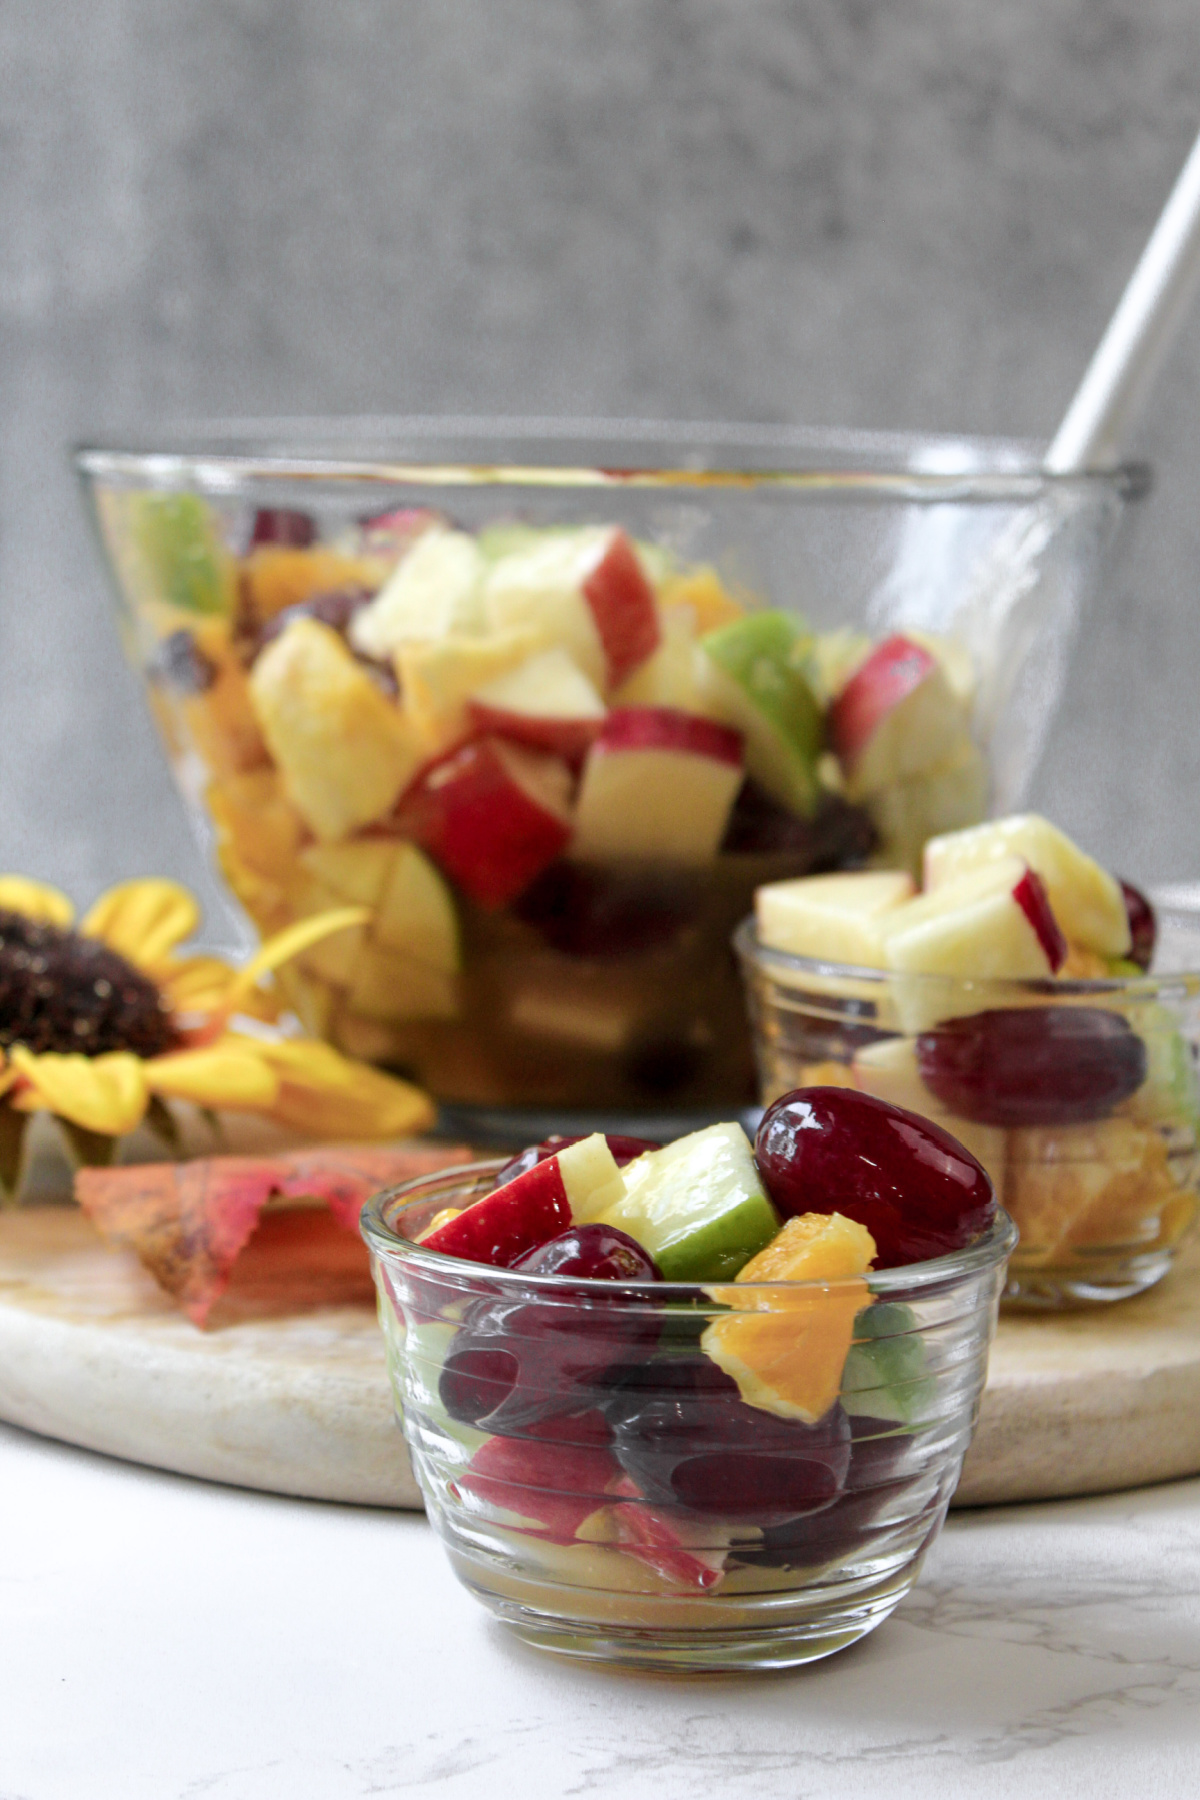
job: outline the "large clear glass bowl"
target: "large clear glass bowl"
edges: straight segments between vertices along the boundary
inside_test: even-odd
[[[1005,1303],[1029,1309],[1061,1309],[1120,1300],[1149,1288],[1164,1277],[1195,1218],[1200,1173],[1200,892],[1183,886],[1153,892],[1160,933],[1151,974],[1089,980],[977,980],[852,968],[769,949],[758,941],[753,917],[735,935],[754,1029],[763,1103],[802,1085],[850,1085],[937,1120],[981,1160],[1021,1235],[1008,1270]],[[1015,1055],[1026,1060],[1015,1087],[997,1075],[1000,1042],[1016,1014],[1039,1013],[1041,1026],[1024,1025]]]
[[[448,1127],[521,1143],[541,1134],[537,1111],[558,1124],[719,1117],[753,1098],[753,1061],[729,939],[758,882],[862,859],[875,832],[876,856],[913,858],[924,830],[950,828],[1016,804],[1037,758],[1061,690],[1072,639],[1121,506],[1143,483],[1137,470],[1075,479],[1045,478],[1028,446],[962,439],[683,426],[388,420],[216,427],[173,443],[82,448],[76,460],[117,597],[120,626],[200,833],[253,926],[264,933],[323,906],[358,899],[372,908],[368,926],[313,948],[284,977],[303,1022],[349,1051],[416,1076],[448,1107]],[[289,603],[317,607],[323,631],[345,630],[350,608],[388,579],[413,517],[430,509],[499,554],[530,528],[621,527],[686,630],[708,629],[729,599],[803,616],[822,637],[821,686],[860,639],[929,633],[963,708],[964,754],[870,798],[864,815],[837,798],[835,759],[825,758],[817,824],[784,814],[747,783],[716,850],[676,863],[651,844],[579,860],[567,849],[516,896],[482,901],[443,860],[443,916],[430,918],[430,877],[393,855],[412,827],[387,787],[373,815],[362,734],[378,736],[380,699],[416,716],[415,688],[397,696],[394,667],[354,665],[364,704],[348,703],[314,777],[350,783],[355,824],[313,827],[276,737],[270,750],[249,671]],[[304,737],[298,687],[275,730]]]
[[[925,1551],[941,1527],[975,1423],[1013,1228],[1002,1211],[982,1241],[957,1254],[852,1280],[700,1287],[525,1275],[440,1256],[414,1241],[443,1207],[467,1204],[490,1189],[497,1162],[446,1171],[376,1196],[363,1211],[395,1400],[427,1511],[461,1582],[527,1642],[572,1656],[677,1669],[782,1668],[821,1658],[862,1638],[893,1611],[917,1579]],[[840,1329],[847,1343],[839,1396],[810,1428],[745,1402],[700,1346],[705,1329],[746,1315],[722,1302],[736,1292],[739,1305],[792,1322],[809,1355]]]

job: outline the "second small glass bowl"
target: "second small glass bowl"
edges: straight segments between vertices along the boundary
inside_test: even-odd
[[[759,942],[752,917],[735,934],[752,1018],[763,1103],[802,1085],[849,1085],[932,1118],[958,1137],[982,1162],[1021,1236],[1009,1266],[1005,1302],[1028,1308],[1060,1309],[1128,1298],[1164,1277],[1196,1213],[1200,1111],[1200,909],[1189,895],[1165,891],[1155,896],[1161,936],[1152,974],[1090,980],[998,981],[857,969],[768,949]],[[1019,1022],[1017,1055],[1029,1056],[1018,1090],[997,1094],[1000,1033],[1012,1033],[1013,1015],[1035,1009],[1045,1015],[1039,1027]],[[1067,1010],[1087,1012],[1083,1037]]]
[[[429,1251],[415,1241],[440,1209],[482,1197],[500,1164],[452,1169],[376,1196],[363,1211],[394,1393],[428,1514],[462,1583],[524,1640],[574,1657],[681,1669],[782,1668],[814,1660],[857,1641],[892,1612],[916,1581],[925,1551],[941,1527],[975,1423],[1005,1264],[1016,1235],[1002,1211],[981,1241],[953,1256],[844,1281],[700,1287],[530,1275],[461,1261]],[[747,1403],[700,1345],[703,1332],[747,1308],[795,1320],[797,1337],[839,1324],[848,1346],[838,1396],[811,1428]],[[738,1311],[721,1302],[736,1290]]]

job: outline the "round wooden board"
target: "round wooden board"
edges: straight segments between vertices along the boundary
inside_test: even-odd
[[[402,1439],[394,1421],[381,1338],[366,1296],[281,1316],[247,1305],[204,1333],[188,1323],[129,1253],[107,1248],[73,1207],[40,1206],[0,1216],[0,1419],[88,1448],[185,1474],[293,1495],[404,1508],[421,1506]],[[1185,1252],[1173,1274],[1154,1292],[1102,1312],[1001,1319],[979,1426],[954,1504],[978,1505],[1114,1490],[1200,1471],[1200,1243]]]

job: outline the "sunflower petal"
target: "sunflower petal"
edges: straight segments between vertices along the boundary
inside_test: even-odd
[[[347,906],[319,913],[297,921],[266,941],[249,964],[239,971],[230,989],[229,1007],[231,1011],[239,1008],[264,974],[289,961],[325,937],[350,926],[366,922],[371,916],[369,908],[364,906]]]
[[[280,1075],[261,1055],[259,1046],[250,1040],[227,1037],[208,1047],[169,1053],[148,1061],[142,1066],[146,1083],[152,1093],[216,1108],[266,1111],[275,1103],[280,1087]]]
[[[427,1130],[435,1120],[435,1108],[429,1097],[414,1085],[344,1056],[327,1044],[300,1039],[260,1044],[261,1055],[280,1073],[281,1087],[270,1114],[280,1122],[315,1136],[355,1138],[395,1138]]]
[[[25,1083],[12,1097],[11,1104],[25,1112],[48,1110],[90,1131],[109,1136],[120,1136],[134,1129],[145,1114],[149,1096],[140,1059],[130,1052],[119,1051],[92,1058],[77,1054],[44,1053],[38,1056],[19,1044],[11,1050],[11,1061]]]
[[[56,888],[17,874],[0,875],[0,909],[12,910],[36,921],[46,922],[65,929],[70,927],[74,918],[74,908],[70,900]]]
[[[274,1021],[278,1016],[282,1002],[279,996],[261,989],[232,991],[240,973],[217,957],[197,955],[189,958],[171,960],[156,970],[155,980],[174,1014],[227,1016],[232,1004],[239,1011],[266,1021]]]
[[[98,938],[142,969],[152,969],[161,959],[193,933],[201,918],[197,902],[187,889],[169,880],[156,878],[128,881],[103,893],[85,916],[79,928],[84,935]]]

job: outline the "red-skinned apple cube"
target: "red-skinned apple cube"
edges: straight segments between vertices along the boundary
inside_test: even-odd
[[[830,707],[828,718],[829,737],[845,771],[848,797],[856,801],[949,760],[967,738],[966,709],[952,690],[939,662],[925,647],[899,634],[886,640],[859,666]]]
[[[422,1239],[422,1247],[448,1255],[500,1267],[509,1267],[522,1256],[564,1232],[572,1222],[572,1212],[557,1157],[552,1157],[472,1204]]]
[[[582,582],[582,591],[598,630],[608,666],[609,686],[615,689],[660,646],[661,632],[654,594],[627,535],[619,529],[612,531],[597,562]]]
[[[581,759],[601,727],[606,709],[596,689],[562,648],[554,647],[535,656],[481,688],[469,702],[470,717],[479,728],[540,750],[554,753],[573,761]]]
[[[621,1476],[618,1463],[606,1444],[607,1429],[602,1415],[596,1413],[542,1421],[529,1427],[522,1437],[494,1436],[478,1448],[466,1473],[459,1480],[459,1487],[488,1506],[522,1518],[527,1528],[559,1544],[575,1542],[585,1522],[606,1504],[607,1488]]]
[[[580,860],[613,861],[636,859],[702,866],[714,859],[743,776],[742,741],[738,731],[672,708],[632,707],[613,709],[589,752],[579,793],[573,854]]]
[[[400,803],[399,820],[459,886],[482,905],[492,909],[509,903],[568,846],[572,833],[569,799],[572,777],[565,761],[489,736],[472,741],[427,768]]]
[[[721,1582],[734,1533],[716,1520],[686,1520],[647,1505],[633,1481],[624,1473],[611,1489],[620,1502],[611,1509],[618,1547],[670,1582],[707,1593]]]

